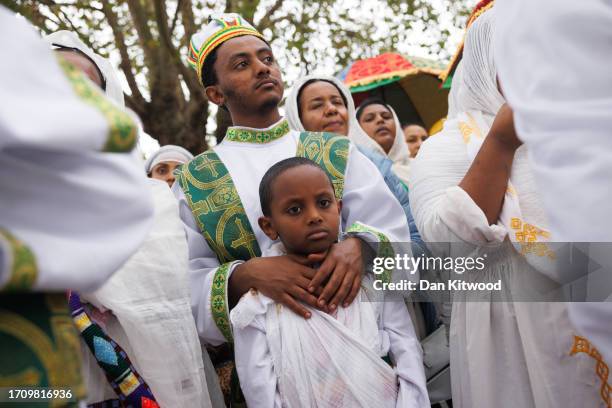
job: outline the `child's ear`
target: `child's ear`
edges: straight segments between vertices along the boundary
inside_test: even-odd
[[[277,232],[272,225],[270,218],[266,216],[263,216],[258,219],[258,223],[261,229],[270,239],[274,241],[279,238],[278,237],[278,233]]]
[[[341,215],[342,207],[342,200],[340,199],[337,200],[338,214]]]

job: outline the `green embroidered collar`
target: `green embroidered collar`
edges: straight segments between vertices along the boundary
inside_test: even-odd
[[[229,127],[226,133],[225,140],[236,142],[240,142],[262,144],[268,143],[280,138],[285,135],[290,131],[289,125],[287,119],[283,119],[273,126],[267,129],[258,129],[235,127]]]

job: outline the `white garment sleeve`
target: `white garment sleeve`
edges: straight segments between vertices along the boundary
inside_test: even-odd
[[[3,8],[0,12],[0,45],[3,55],[0,71],[0,188],[0,288],[15,290],[61,291],[69,289],[87,292],[98,287],[127,260],[143,240],[151,225],[153,208],[141,162],[129,153],[136,142],[136,126],[127,114],[111,102],[80,73],[74,74],[70,80],[48,47],[25,22]],[[79,95],[76,88],[87,95]]]
[[[274,371],[273,360],[268,345],[265,327],[265,313],[255,317],[249,325],[243,328],[234,328],[234,351],[236,367],[243,394],[249,407],[274,408],[281,408],[281,403],[280,395],[277,391],[277,379]]]
[[[224,334],[215,320],[211,304],[211,299],[214,277],[222,266],[201,233],[183,192],[178,182],[175,182],[172,189],[179,202],[179,213],[186,233],[189,253],[189,276],[191,295],[192,312],[196,322],[196,326],[199,336],[206,344],[219,345],[229,340],[231,329],[229,322],[229,306],[227,298],[227,282],[234,269],[241,261],[224,264],[227,268],[223,288],[224,295],[222,307],[226,310],[219,312],[226,317],[227,328]]]
[[[410,233],[405,214],[400,204],[386,185],[382,176],[374,164],[363,155],[355,146],[351,144],[345,176],[342,212],[342,230],[346,230],[357,221],[372,227],[386,235],[390,242],[410,242]]]
[[[419,154],[413,163],[411,176],[410,195],[411,208],[419,231],[426,242],[451,242],[462,241],[477,245],[494,245],[502,242],[506,234],[505,228],[497,225],[489,225],[484,212],[479,208],[465,191],[458,186],[470,167],[465,148],[459,140],[455,140],[449,135],[442,133],[434,138],[427,140],[421,147]]]
[[[494,41],[495,58],[501,86],[514,114],[514,121],[518,135],[528,148],[530,161],[550,224],[552,235],[556,242],[612,242],[612,224],[609,216],[612,197],[612,173],[610,164],[612,160],[612,139],[610,135],[612,127],[612,48],[612,4],[607,0],[594,0],[587,2],[576,2],[565,0],[543,0],[536,2],[525,0],[497,1],[494,8],[496,15]]]
[[[430,406],[423,363],[423,352],[414,330],[412,322],[402,298],[388,299],[384,302],[383,311],[383,329],[388,336],[390,345],[389,352],[392,361],[396,367],[399,383],[399,389],[396,407],[425,408]]]

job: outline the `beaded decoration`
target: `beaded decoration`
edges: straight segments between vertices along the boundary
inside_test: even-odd
[[[235,37],[245,35],[251,35],[264,39],[263,35],[242,19],[242,17],[236,14],[228,14],[215,17],[211,16],[208,21],[209,25],[214,22],[219,26],[218,30],[211,35],[204,41],[200,44],[197,44],[197,40],[202,37],[198,35],[192,36],[189,46],[188,61],[189,65],[196,70],[199,81],[203,85],[202,69],[207,56],[211,54],[213,50],[226,41]]]
[[[85,342],[97,361],[99,366],[103,370],[108,381],[119,398],[120,406],[127,408],[160,408],[149,387],[135,369],[125,351],[105,333],[101,327],[92,320],[76,292],[70,292],[69,297],[69,305],[72,317],[76,326]],[[114,400],[102,402],[113,406]]]

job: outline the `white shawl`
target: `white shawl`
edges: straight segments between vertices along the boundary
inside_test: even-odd
[[[360,125],[356,117],[356,110],[352,96],[348,88],[338,79],[334,77],[322,75],[310,75],[296,80],[285,103],[286,116],[291,128],[300,131],[305,131],[304,127],[300,119],[298,107],[298,95],[300,90],[306,82],[312,79],[317,79],[332,82],[340,91],[346,99],[349,125],[348,136],[354,143],[371,149],[392,160],[393,164],[392,168],[396,175],[408,186],[409,167],[411,162],[408,147],[405,141],[400,123],[393,109],[389,107],[394,117],[396,128],[396,134],[393,145],[388,154],[384,152],[381,146],[364,131]]]
[[[368,301],[362,289],[356,299],[347,307],[338,308],[335,317],[309,307],[312,314],[310,319],[305,319],[261,294],[253,291],[246,294],[231,312],[231,324],[240,329],[246,327],[259,315],[265,315],[267,340],[274,367],[274,372],[278,382],[278,389],[283,407],[293,408],[308,407],[395,407],[398,396],[398,375],[382,358],[385,348],[379,335],[376,310],[381,310],[382,303]],[[284,254],[282,244],[276,244],[266,252],[266,256]]]
[[[178,203],[166,183],[150,179],[148,183],[152,191],[155,205],[155,219],[153,227],[139,250],[97,291],[81,296],[99,310],[113,313],[103,324],[109,336],[120,344],[151,389],[160,407],[210,407],[211,403],[207,387],[200,345],[191,309],[187,267],[188,259],[188,250],[182,223],[179,217]],[[93,403],[109,397],[107,383],[89,350],[85,350],[85,367],[84,374]]]
[[[497,88],[497,77],[492,48],[493,14],[488,10],[471,25],[466,37],[462,60],[456,72],[449,100],[449,117],[442,132],[431,140],[426,141],[414,163],[411,188],[411,202],[417,224],[427,240],[434,241],[445,240],[436,236],[430,225],[425,225],[434,213],[438,213],[442,222],[463,240],[478,245],[502,241],[507,235],[517,250],[535,267],[543,272],[552,267],[554,255],[547,244],[550,236],[526,155],[526,149],[522,146],[516,152],[500,218],[496,225],[489,226],[483,212],[475,206],[467,194],[457,186],[464,176],[479,150],[504,99]],[[444,197],[449,199],[444,203]]]

